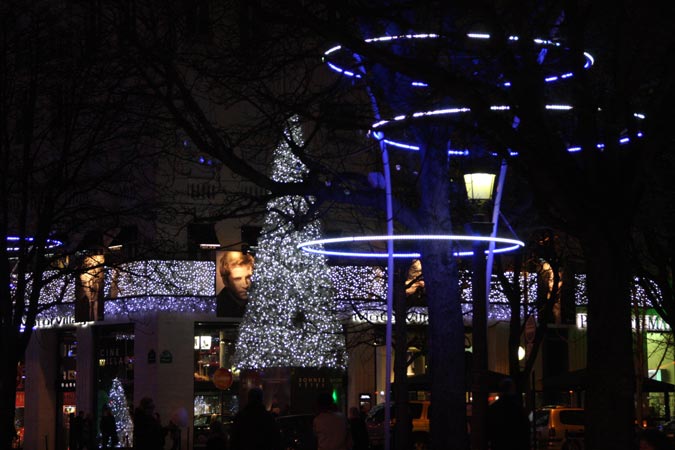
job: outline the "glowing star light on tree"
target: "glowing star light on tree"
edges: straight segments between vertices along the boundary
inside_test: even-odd
[[[332,283],[325,256],[308,253],[296,248],[300,242],[321,238],[321,224],[316,218],[307,216],[312,199],[295,195],[277,198],[269,202],[262,232],[259,239],[249,304],[241,325],[235,358],[238,368],[294,367],[345,368],[346,357],[342,327],[338,318]],[[291,145],[302,146],[303,142],[297,119],[293,119],[282,141],[275,151],[272,176],[275,181],[290,183],[300,182],[309,169],[291,152]]]

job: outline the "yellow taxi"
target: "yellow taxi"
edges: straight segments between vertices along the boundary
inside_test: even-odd
[[[536,448],[539,450],[583,450],[583,438],[585,417],[583,408],[576,408],[556,405],[542,408],[536,411],[534,417],[536,432]]]

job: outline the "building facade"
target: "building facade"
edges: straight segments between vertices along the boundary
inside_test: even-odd
[[[238,371],[233,362],[240,319],[216,316],[216,265],[214,261],[139,261],[107,268],[103,281],[103,314],[95,320],[77,321],[75,300],[46,310],[40,317],[25,358],[22,378],[18,381],[17,410],[25,430],[23,448],[38,448],[47,441],[52,448],[67,449],[71,414],[86,413],[98,424],[103,404],[124,403],[130,412],[144,396],[154,399],[163,426],[177,426],[182,448],[197,448],[205,444],[205,432],[211,419],[226,421],[237,412],[249,387],[262,386],[267,407],[280,414],[312,412],[315,395],[320,390],[332,390],[342,409],[366,404],[370,406],[383,402],[386,383],[386,349],[384,344],[386,272],[379,266],[331,266],[331,273],[341,307],[340,315],[350,356],[346,372],[293,368],[270,368],[259,371]],[[584,382],[574,378],[560,381],[559,376],[583,372],[586,359],[584,296],[579,292],[574,323],[552,323],[533,370],[535,407],[552,401],[583,407]],[[635,318],[635,332],[644,378],[664,383],[661,388],[675,380],[672,332],[663,320],[649,310]],[[408,311],[407,374],[411,399],[428,399],[426,341],[427,314],[425,306],[411,306]],[[508,375],[509,309],[497,283],[493,283],[488,330],[488,369],[495,374]],[[644,417],[664,420],[671,414],[673,397],[646,389],[643,405]],[[472,352],[470,287],[465,273],[463,287],[467,355]],[[120,444],[131,443],[130,416],[121,415],[117,423]],[[521,337],[523,357],[532,349],[527,330]],[[528,295],[536,295],[536,277],[530,275]],[[58,286],[49,287],[56,293]],[[167,449],[172,439],[167,437]]]

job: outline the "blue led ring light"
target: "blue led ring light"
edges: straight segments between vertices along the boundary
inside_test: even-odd
[[[20,250],[18,243],[23,240],[28,245],[32,245],[34,238],[29,236],[23,238],[16,236],[6,236],[7,246],[7,252],[15,252]],[[61,241],[55,239],[47,238],[46,241],[46,248],[49,249],[55,248],[64,245]]]
[[[385,36],[366,39],[363,41],[368,44],[372,43],[393,42],[407,40],[421,40],[442,38],[442,35],[427,33],[421,33],[417,34],[410,34],[391,36]],[[330,58],[334,56],[344,48],[340,44],[325,51],[323,59],[330,69],[345,76],[358,79],[362,78],[362,74],[352,70],[347,69],[331,61]],[[534,39],[533,42],[544,50],[562,48],[561,44],[555,41],[540,39]],[[567,79],[573,77],[573,72],[561,72],[563,73],[552,74],[546,77],[543,81],[550,83]],[[472,40],[489,40],[492,36],[482,33],[467,33],[466,37]],[[584,69],[589,69],[594,63],[594,58],[589,53],[584,52],[585,61],[584,65]],[[412,81],[410,86],[417,87],[426,87],[429,85],[422,81]],[[507,40],[514,42],[520,39],[516,36],[509,36]],[[507,81],[500,84],[504,87],[510,87],[511,83]]]
[[[370,252],[348,251],[325,250],[323,246],[339,244],[346,244],[363,242],[402,241],[441,240],[457,242],[483,242],[488,243],[493,242],[501,247],[494,249],[494,253],[504,253],[516,250],[526,245],[520,240],[506,238],[485,236],[457,235],[451,234],[449,235],[395,235],[355,236],[335,238],[328,238],[308,241],[298,244],[297,248],[307,252],[329,256],[353,257],[366,258],[384,258],[388,257],[388,252]],[[401,252],[392,254],[396,258],[420,258],[420,252]],[[473,250],[464,250],[452,253],[455,256],[473,256]]]
[[[470,112],[472,110],[467,107],[451,107],[434,110],[414,112],[410,114],[402,114],[397,116],[392,119],[383,119],[371,125],[371,135],[378,140],[383,140],[385,144],[399,149],[411,151],[419,151],[420,147],[412,143],[391,139],[385,139],[383,133],[379,130],[384,130],[388,127],[406,120],[413,120],[437,116],[446,116]],[[551,104],[545,106],[548,111],[571,111],[574,106],[563,104]],[[494,105],[489,108],[493,111],[509,111],[511,106],[505,105]],[[469,154],[469,150],[449,150],[449,154],[457,156],[465,156]],[[631,136],[624,136],[619,139],[618,143],[621,145],[631,142]],[[581,151],[582,147],[574,145],[567,148],[568,152],[572,153]],[[643,120],[646,116],[641,113],[634,113],[633,116],[638,120]],[[643,138],[643,132],[637,131],[633,137],[636,138]],[[602,142],[595,145],[599,150],[603,150],[605,146]]]

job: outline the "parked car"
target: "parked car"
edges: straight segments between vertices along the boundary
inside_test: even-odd
[[[666,437],[671,443],[675,445],[675,420],[671,420],[662,424],[657,427]]]
[[[317,446],[316,440],[313,431],[313,420],[315,416],[312,414],[298,414],[296,415],[289,415],[277,417],[276,420],[280,430],[282,438],[283,450],[315,450]]]
[[[536,411],[534,418],[536,431],[537,449],[556,450],[583,450],[584,446],[584,409],[561,406],[547,406]]]
[[[412,418],[412,428],[414,444],[414,448],[418,450],[429,448],[429,433],[430,401],[409,401]],[[366,426],[368,433],[371,448],[375,448],[382,447],[384,443],[384,419],[385,411],[384,404],[379,404],[372,408],[368,414],[366,420]],[[392,402],[391,409],[391,429],[393,430],[396,422],[394,405]]]

